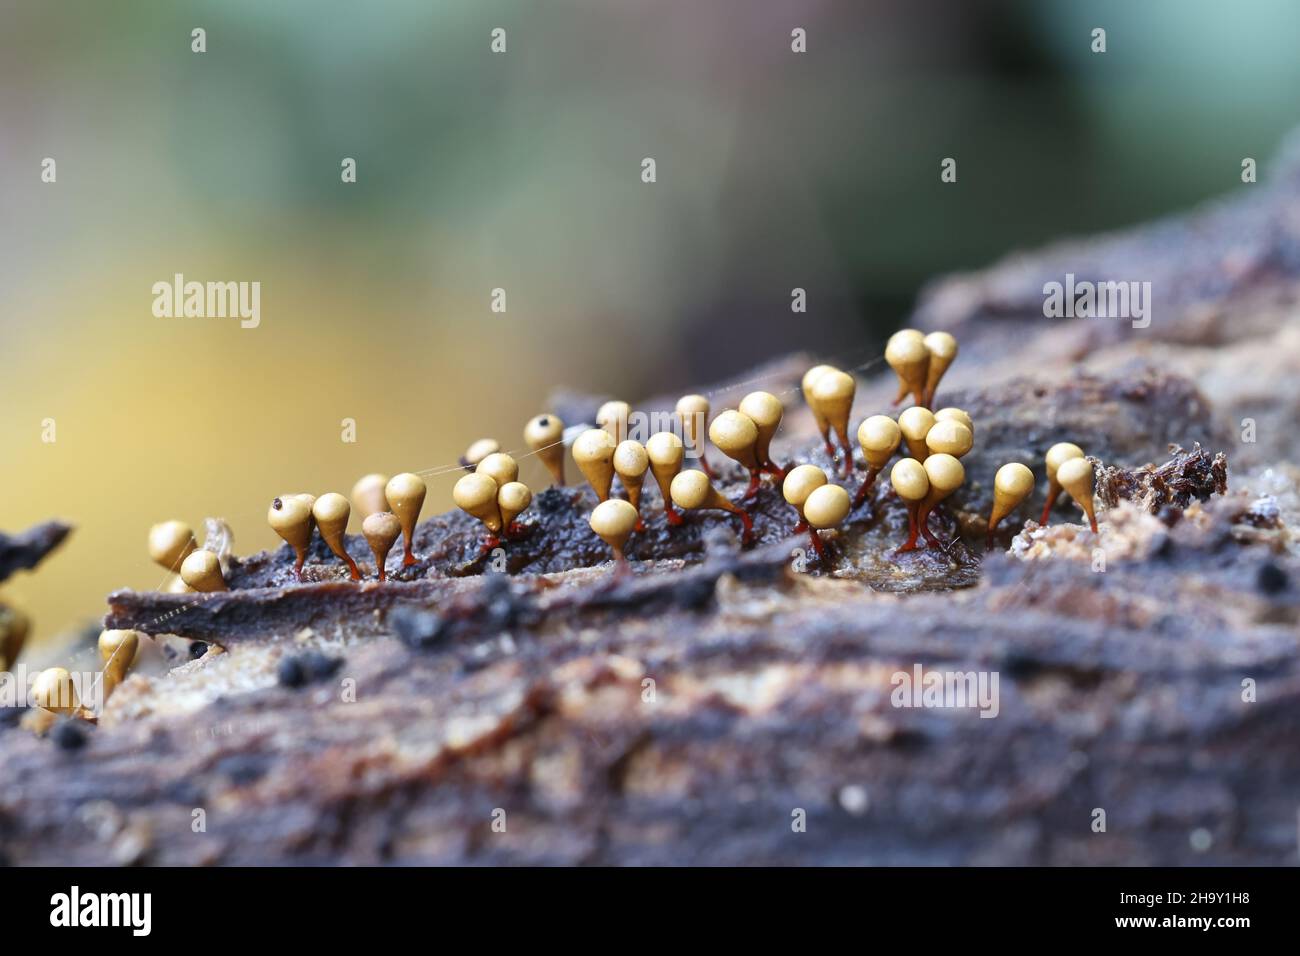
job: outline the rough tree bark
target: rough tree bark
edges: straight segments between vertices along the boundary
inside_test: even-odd
[[[508,575],[483,574],[476,527],[462,514],[437,515],[420,526],[416,550],[428,560],[389,585],[351,585],[320,549],[305,586],[292,582],[288,548],[232,561],[230,593],[211,597],[124,591],[109,596],[108,623],[210,642],[209,653],[162,676],[128,678],[95,728],[39,739],[16,728],[0,732],[0,846],[11,863],[976,863],[981,864],[1296,863],[1300,790],[1296,422],[1300,407],[1300,174],[1292,170],[1248,197],[1119,235],[1059,246],[933,286],[913,317],[918,327],[952,329],[963,346],[937,403],[968,408],[977,423],[966,483],[940,520],[953,547],[894,556],[906,522],[885,481],[832,544],[832,567],[807,567],[793,513],[770,487],[759,493],[756,548],[740,550],[728,518],[695,518],[671,532],[657,512],[628,552],[640,571],[630,582],[610,584],[606,549],[584,524],[591,493],[559,489],[539,496],[530,514],[535,533],[507,547]],[[1151,281],[1155,300],[1149,329],[1114,319],[1044,319],[1042,286],[1070,272],[1081,278]],[[1073,440],[1099,461],[1100,540],[1063,503],[1046,530],[1029,521],[1042,506],[1042,454],[1057,440]],[[893,706],[894,674],[924,669],[998,674],[997,713]],[[809,361],[795,356],[755,372],[788,403],[775,457],[828,465],[796,386]],[[994,470],[1009,459],[1035,467],[1041,484],[986,557],[981,542]],[[895,384],[877,368],[860,380],[853,421],[888,408]],[[555,410],[570,422],[592,418],[598,397],[560,394]],[[335,671],[309,656],[280,681],[284,659],[314,651],[343,660]],[[349,551],[368,568],[365,542],[350,537]],[[740,398],[743,388],[714,395],[715,410]],[[721,486],[736,495],[744,477],[732,472]]]

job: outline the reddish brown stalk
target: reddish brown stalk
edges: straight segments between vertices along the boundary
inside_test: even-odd
[[[859,488],[851,505],[855,509],[861,506],[865,501],[880,471],[880,468],[869,467],[867,474]]]
[[[917,549],[917,539],[919,532],[918,511],[921,503],[907,503],[907,509],[909,521],[909,535],[907,540],[904,545],[899,548],[896,553],[902,553],[911,551]]]

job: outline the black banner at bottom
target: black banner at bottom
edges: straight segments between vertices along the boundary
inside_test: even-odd
[[[1254,929],[1282,929],[1292,921],[1285,911],[1295,893],[1294,869],[684,869],[640,870],[411,869],[206,869],[180,870],[0,869],[7,938],[77,936],[77,942],[160,940],[218,945],[258,940],[283,932],[301,943],[374,942],[377,927],[389,935],[441,929],[487,935],[494,944],[517,933],[534,944],[594,926],[626,924],[633,935],[657,934],[670,924],[717,931],[729,938],[768,934],[779,923],[796,932],[842,928],[878,939],[974,927],[999,940],[1040,939],[1045,928],[1070,939],[1100,935],[1197,934],[1226,942]]]

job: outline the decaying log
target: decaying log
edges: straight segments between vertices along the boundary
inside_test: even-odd
[[[1300,410],[1294,354],[1277,343],[1300,342],[1300,315],[1280,307],[1300,277],[1300,178],[1290,177],[1246,200],[1117,237],[1059,247],[937,286],[918,307],[917,325],[955,330],[964,349],[937,401],[966,408],[977,423],[966,483],[936,523],[952,547],[895,556],[905,525],[885,482],[833,540],[830,566],[810,566],[791,511],[770,487],[756,501],[758,544],[741,549],[729,518],[700,516],[671,532],[656,509],[629,551],[638,572],[626,581],[610,577],[607,550],[585,525],[591,492],[560,488],[540,495],[527,517],[533,533],[505,546],[505,574],[478,558],[480,530],[463,514],[435,515],[420,526],[415,549],[425,560],[387,585],[354,585],[318,543],[304,585],[293,580],[288,549],[230,559],[230,593],[197,596],[121,591],[110,596],[108,623],[211,642],[212,651],[167,673],[130,676],[79,742],[0,729],[0,847],[10,863],[669,863],[1282,864],[1296,861],[1300,715],[1300,556],[1296,429],[1271,426]],[[1043,318],[1041,286],[1063,274],[1154,281],[1156,310],[1151,328]],[[1059,440],[1075,441],[1099,462],[1100,535],[1092,535],[1064,502],[1041,529],[1043,453]],[[788,405],[774,457],[829,465],[796,386],[809,361],[797,356],[754,373]],[[998,680],[985,707],[912,707],[895,693],[918,668]],[[981,543],[993,472],[1010,459],[1035,467],[1041,483],[987,556]],[[860,381],[852,420],[890,408],[895,384],[875,366]],[[568,422],[591,419],[598,399],[568,393],[554,407]],[[1244,447],[1237,430],[1244,416],[1259,421],[1258,440]],[[715,410],[740,399],[748,385],[712,392]],[[371,573],[365,542],[350,536],[347,550]],[[730,471],[719,486],[734,497],[744,476]],[[637,407],[671,408],[667,396]]]

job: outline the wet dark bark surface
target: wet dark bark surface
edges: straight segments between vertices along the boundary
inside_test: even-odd
[[[713,512],[670,530],[656,509],[628,549],[637,573],[613,578],[605,546],[586,527],[591,492],[560,488],[539,496],[526,516],[532,533],[504,546],[505,575],[478,558],[480,530],[461,513],[430,517],[416,539],[423,563],[390,585],[352,584],[318,541],[306,585],[292,581],[288,549],[233,559],[229,593],[203,596],[120,591],[109,598],[109,624],[209,641],[219,647],[167,675],[128,679],[78,749],[16,729],[0,730],[0,847],[10,863],[692,863],[1295,864],[1300,783],[1300,566],[1296,541],[1297,381],[1300,186],[1285,178],[1267,192],[1126,235],[1062,247],[939,284],[917,309],[920,327],[953,329],[964,348],[936,402],[967,408],[976,423],[966,482],[935,527],[952,547],[897,556],[906,517],[884,482],[835,537],[827,566],[811,565],[792,510],[766,486],[755,503],[756,546],[740,548],[735,520]],[[1082,278],[1152,280],[1156,298],[1149,329],[1105,319],[1045,320],[1042,286],[1069,271]],[[1043,502],[1042,455],[1067,439],[1098,460],[1100,538],[1086,531],[1073,504],[1059,503],[1050,529],[1033,524]],[[925,670],[997,676],[996,717],[972,707],[897,707],[896,675]],[[787,402],[774,457],[830,466],[796,386],[811,361],[792,357],[755,373]],[[1034,468],[1040,484],[985,556],[981,542],[994,471],[1012,459]],[[860,380],[853,420],[888,409],[896,384],[876,368]],[[343,662],[320,678],[283,680],[284,661],[315,649]],[[566,394],[554,409],[570,422],[590,418],[599,399]],[[734,403],[754,385],[714,393],[714,411]],[[348,552],[373,572],[364,540],[353,537]],[[737,498],[744,477],[735,471],[719,487]],[[1243,442],[1242,419],[1258,426]]]

